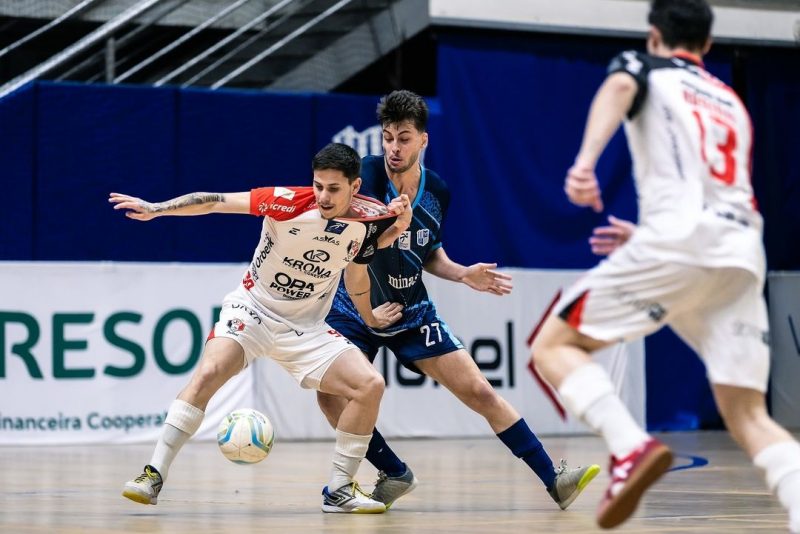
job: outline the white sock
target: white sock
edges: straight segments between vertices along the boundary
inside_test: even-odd
[[[330,480],[328,484],[328,490],[332,492],[352,482],[361,462],[366,454],[372,435],[356,435],[344,432],[338,429],[336,431],[336,445],[333,460],[333,466]]]
[[[618,458],[625,457],[650,438],[633,418],[628,410],[616,394],[612,383],[606,372],[599,364],[589,363],[578,368],[566,377],[559,388],[559,392],[568,409],[604,438],[611,453]]]
[[[198,429],[204,418],[203,411],[182,400],[175,399],[170,407],[162,431],[152,456],[150,463],[162,475],[162,480],[166,480],[170,466],[181,448]]]
[[[775,492],[784,508],[788,510],[790,518],[790,530],[794,533],[800,533],[800,444],[793,440],[776,443],[768,446],[755,455],[752,463],[766,471],[767,484],[770,490]]]

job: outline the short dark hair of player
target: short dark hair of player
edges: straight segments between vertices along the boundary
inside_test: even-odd
[[[406,90],[396,90],[385,96],[381,99],[377,107],[377,117],[381,126],[386,126],[392,124],[399,124],[408,121],[412,122],[417,130],[425,133],[428,119],[428,108],[423,98],[413,92]]]
[[[706,0],[653,0],[651,4],[648,22],[661,32],[663,41],[668,46],[672,48],[683,47],[694,50],[703,49],[709,37],[713,20],[713,13]]]
[[[341,171],[351,184],[360,175],[361,163],[361,159],[358,153],[351,147],[347,145],[339,143],[329,143],[315,155],[312,161],[312,170],[336,170]]]

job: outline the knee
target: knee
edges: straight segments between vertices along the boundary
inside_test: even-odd
[[[226,379],[224,370],[219,363],[207,361],[202,364],[196,371],[192,380],[192,384],[197,391],[209,392],[213,393],[224,383]]]
[[[366,400],[379,401],[384,393],[385,387],[385,382],[383,376],[376,371],[369,374],[369,375],[361,384],[358,389],[359,396]]]
[[[499,404],[500,400],[499,396],[492,386],[484,379],[476,381],[472,386],[470,392],[470,396],[473,403],[478,406],[485,407],[490,407]]]

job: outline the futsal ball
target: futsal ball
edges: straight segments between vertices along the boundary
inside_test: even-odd
[[[265,415],[253,409],[238,409],[227,415],[222,421],[218,429],[217,438],[219,447],[223,455],[229,460],[238,464],[252,464],[257,463],[265,459],[273,446],[274,438],[274,432],[272,424]]]

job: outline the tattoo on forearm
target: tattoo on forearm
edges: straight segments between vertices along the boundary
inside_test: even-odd
[[[153,204],[153,212],[159,212],[176,210],[187,206],[218,202],[225,202],[225,198],[223,194],[213,193],[191,193],[174,199],[169,201]]]

